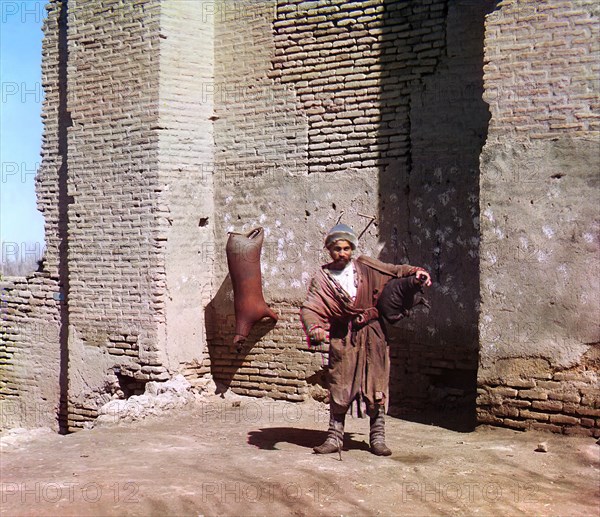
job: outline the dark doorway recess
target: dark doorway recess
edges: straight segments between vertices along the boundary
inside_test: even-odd
[[[474,425],[478,351],[479,265],[479,157],[486,140],[490,116],[487,104],[483,100],[483,57],[485,16],[496,8],[497,1],[456,0],[427,3],[386,1],[380,59],[383,72],[381,87],[381,120],[378,139],[380,152],[379,205],[380,238],[385,244],[380,257],[384,261],[425,266],[431,273],[435,284],[427,293],[433,308],[427,312],[418,311],[390,339],[392,361],[390,393],[391,413],[413,416],[434,409],[436,424],[463,430]],[[462,416],[444,419],[443,414]]]

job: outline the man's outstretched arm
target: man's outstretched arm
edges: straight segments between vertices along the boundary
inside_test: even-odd
[[[416,266],[391,264],[383,262],[373,258],[362,255],[358,260],[375,269],[383,273],[398,277],[405,277],[414,275],[418,278],[423,278],[424,276],[423,284],[427,286],[431,286],[431,278],[429,273],[423,268]]]

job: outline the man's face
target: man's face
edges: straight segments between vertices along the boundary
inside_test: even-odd
[[[344,268],[349,262],[351,258],[352,254],[352,247],[349,241],[343,240],[338,240],[329,248],[329,252],[331,257],[333,261],[333,265],[340,269]]]

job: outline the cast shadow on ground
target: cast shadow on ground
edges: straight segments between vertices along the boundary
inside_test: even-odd
[[[471,412],[470,408],[464,408],[454,412],[434,409],[408,413],[396,408],[390,408],[389,415],[398,419],[411,422],[443,428],[452,431],[462,433],[470,433],[474,431],[477,424],[475,415]]]
[[[273,427],[271,428],[263,428],[248,433],[247,443],[264,450],[279,450],[276,445],[279,443],[289,443],[310,449],[323,443],[327,436],[327,432],[318,430],[289,427]],[[353,438],[354,433],[345,433],[344,437],[343,450],[357,449],[362,450],[369,450],[368,444],[364,441],[357,440]]]
[[[234,376],[242,366],[246,358],[258,341],[273,329],[277,323],[270,319],[263,319],[254,325],[245,342],[241,345],[234,345],[233,340],[235,333],[235,313],[233,299],[233,288],[230,275],[228,273],[217,292],[205,309],[205,319],[208,353],[209,353],[211,373],[217,385],[217,394],[223,393],[229,389]]]

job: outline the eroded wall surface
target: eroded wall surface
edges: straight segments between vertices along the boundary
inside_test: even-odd
[[[43,273],[37,273],[27,278],[4,278],[0,285],[0,428],[21,427],[48,427],[57,430],[66,428],[66,379],[62,373],[65,359],[64,332],[61,325],[64,307],[61,301],[59,265],[61,248],[65,226],[59,224],[63,210],[59,201],[65,167],[64,142],[65,132],[58,124],[58,114],[66,99],[65,67],[58,66],[65,51],[66,37],[60,38],[59,26],[64,22],[65,11],[62,2],[49,2],[44,26],[42,76],[45,93],[42,110],[44,124],[42,150],[45,157],[36,176],[37,207],[44,214],[47,249]]]
[[[105,401],[140,393],[148,380],[163,380],[181,371],[194,383],[210,372],[221,387],[243,394],[299,401],[311,396],[321,400],[326,349],[307,347],[297,313],[313,273],[328,257],[322,246],[325,233],[339,220],[361,231],[375,218],[361,238],[360,252],[391,262],[422,265],[433,273],[432,310],[418,312],[392,339],[391,403],[396,411],[467,408],[474,414],[477,381],[480,423],[598,435],[597,371],[598,257],[598,14],[593,2],[434,1],[427,3],[378,0],[342,1],[185,2],[180,0],[56,0],[49,3],[44,49],[45,127],[42,166],[37,180],[38,204],[46,219],[47,253],[42,271],[26,279],[10,279],[2,284],[1,400],[8,425],[39,425],[35,404],[42,403],[43,423],[65,431],[81,429]],[[260,323],[239,351],[232,345],[235,321],[232,288],[224,253],[228,232],[246,233],[259,226],[265,230],[261,267],[265,299],[279,315],[278,324]]]
[[[63,285],[68,311],[68,347],[69,429],[78,427],[119,390],[129,394],[143,390],[143,380],[168,378],[164,363],[164,351],[157,347],[165,271],[164,257],[157,243],[161,229],[157,223],[159,182],[158,173],[158,91],[160,3],[154,0],[131,2],[69,0],[67,10],[66,119],[58,122],[67,125],[67,204],[66,261],[60,266],[68,281]]]
[[[479,421],[521,429],[531,428],[599,436],[600,401],[597,387],[600,360],[599,341],[599,224],[598,183],[599,159],[598,4],[586,1],[566,2],[550,1],[536,3],[502,2],[498,10],[488,17],[486,31],[485,100],[489,103],[492,116],[488,139],[481,157],[481,276],[480,355],[478,411]]]
[[[2,425],[49,425],[64,432],[76,430],[95,417],[100,406],[110,400],[142,393],[147,380],[166,380],[177,371],[198,378],[208,371],[204,355],[206,339],[202,305],[210,300],[212,268],[198,258],[205,241],[212,245],[212,103],[201,94],[203,84],[212,83],[214,17],[210,16],[212,3],[147,0],[133,1],[49,1],[45,30],[43,72],[45,93],[43,159],[37,180],[38,206],[45,216],[47,249],[43,271],[32,278],[2,282]]]
[[[213,257],[206,256],[206,252],[214,247],[213,179],[215,174],[213,121],[214,101],[210,93],[214,80],[214,2],[183,2],[171,0],[162,2],[160,22],[159,120],[158,162],[161,191],[158,196],[157,222],[162,231],[157,245],[164,256],[166,289],[161,308],[161,332],[159,336],[159,348],[165,351],[166,367],[171,371],[188,370],[192,379],[208,372],[205,358],[207,337],[204,319],[204,307],[210,302],[213,286]]]
[[[0,309],[2,313],[0,324],[0,429],[19,427],[47,427],[59,431],[60,396],[61,394],[59,333],[60,329],[58,289],[56,280],[42,274],[37,274],[26,279],[16,278],[5,278],[0,283]]]
[[[340,219],[360,232],[372,216],[377,219],[361,239],[360,251],[390,262],[422,265],[434,273],[435,286],[429,293],[435,308],[429,315],[420,314],[393,337],[392,403],[404,408],[421,409],[433,400],[470,405],[474,409],[477,349],[479,193],[478,158],[488,130],[489,112],[482,99],[483,17],[493,8],[494,2],[414,3],[377,1],[343,2],[238,2],[215,19],[215,211],[216,295],[207,312],[212,370],[216,378],[240,393],[298,400],[310,392],[319,397],[323,363],[321,352],[307,348],[296,315],[313,273],[328,258],[322,247],[325,233]],[[262,225],[266,236],[262,262],[265,297],[282,316],[276,327],[258,330],[241,354],[230,345],[234,324],[231,283],[227,277],[224,249],[228,231],[244,232]]]

